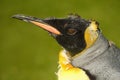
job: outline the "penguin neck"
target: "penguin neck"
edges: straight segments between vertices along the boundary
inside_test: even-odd
[[[103,33],[99,33],[99,35],[95,43],[90,47],[84,51],[80,53],[76,56],[72,57],[72,64],[77,67],[78,65],[80,67],[81,65],[81,67],[85,65],[91,61],[92,60],[104,53],[109,47],[109,43],[107,39],[101,34]]]

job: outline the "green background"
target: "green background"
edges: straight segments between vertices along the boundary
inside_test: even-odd
[[[53,39],[49,36],[47,32],[39,28],[34,25],[27,23],[14,19],[11,18],[12,15],[17,14],[24,14],[34,16],[41,18],[52,17],[59,17],[57,18],[65,17],[70,13],[78,13],[82,17],[86,19],[91,19],[91,18],[96,20],[100,23],[100,27],[105,36],[110,40],[114,41],[119,48],[120,46],[120,0],[0,0],[0,80],[57,80],[55,73],[58,69],[57,70],[58,60],[58,53],[61,48],[54,39]]]

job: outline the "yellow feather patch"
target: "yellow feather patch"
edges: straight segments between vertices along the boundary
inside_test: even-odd
[[[98,37],[97,29],[98,30],[97,28],[99,27],[97,26],[95,21],[92,21],[88,28],[86,29],[84,35],[85,33],[85,40],[87,45],[86,48],[89,48],[93,43],[94,45],[94,43]]]
[[[70,61],[70,57],[67,56],[65,51],[61,51],[59,54],[59,64],[60,68],[57,74],[58,76],[58,80],[90,80],[86,73],[85,72],[85,71],[79,68],[77,68],[73,66],[72,65]]]

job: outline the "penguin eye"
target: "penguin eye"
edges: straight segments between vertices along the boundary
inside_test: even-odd
[[[73,35],[77,33],[77,30],[72,28],[73,29],[68,29],[67,34],[69,35]]]

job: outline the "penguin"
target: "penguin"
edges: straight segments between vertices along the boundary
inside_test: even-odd
[[[59,53],[59,65],[60,67],[57,74],[58,76],[58,80],[120,80],[120,49],[107,39],[105,38],[101,31],[99,27],[99,23],[97,21],[93,20],[86,20],[82,18],[78,15],[71,15],[65,18],[50,18],[42,19],[34,17],[21,15],[17,14],[19,15],[14,15],[13,18],[14,18],[28,22],[32,23],[49,32],[54,39],[62,46],[63,49],[64,50]]]

